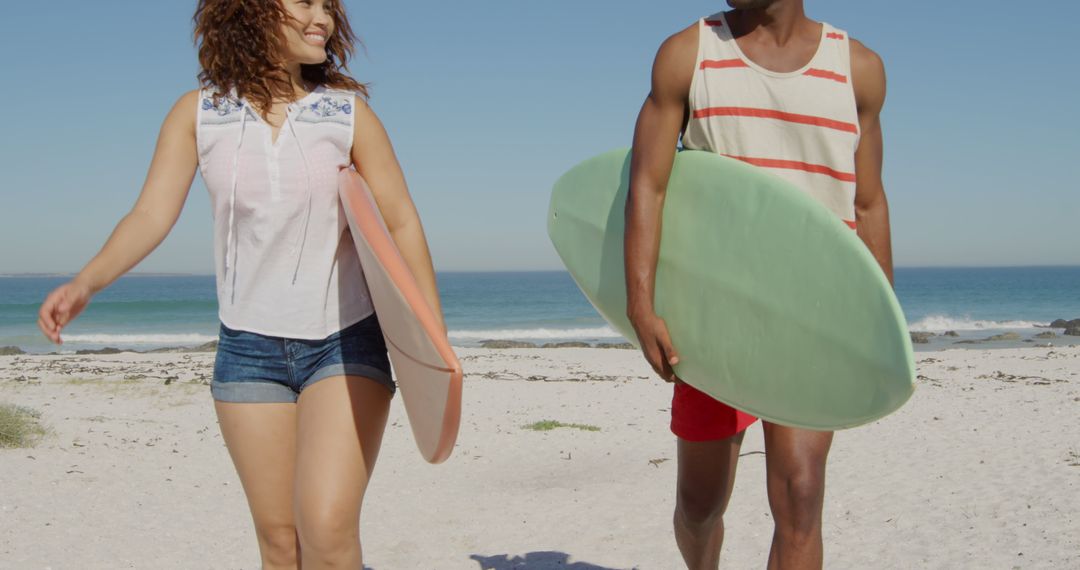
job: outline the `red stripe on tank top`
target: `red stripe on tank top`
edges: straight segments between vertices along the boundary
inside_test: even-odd
[[[722,27],[723,25],[723,21],[721,20],[704,20],[705,25],[713,27]]]
[[[747,63],[740,59],[726,59],[724,60],[703,60],[700,65],[700,69],[704,70],[707,69],[744,68],[748,68],[749,67]]]
[[[823,174],[844,182],[855,182],[856,178],[854,173],[848,173],[835,170],[826,166],[797,161],[777,159],[740,156],[724,154],[724,156],[742,161],[752,165],[767,168],[771,168],[795,170],[799,170],[812,173]]]
[[[701,119],[716,116],[734,116],[776,119],[787,122],[817,126],[857,134],[858,130],[855,124],[840,121],[821,117],[791,113],[776,110],[744,107],[710,107],[693,111],[694,119]]]
[[[841,83],[848,83],[848,78],[844,75],[827,70],[812,68],[804,72],[804,75],[814,77],[832,80]]]
[[[841,40],[845,38],[845,36],[840,33],[830,32],[826,34],[826,38],[831,39],[836,39]]]

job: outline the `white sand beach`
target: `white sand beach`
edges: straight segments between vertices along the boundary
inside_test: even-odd
[[[463,422],[457,450],[446,465],[426,465],[415,450],[400,402],[396,402],[362,520],[366,563],[375,570],[412,569],[673,569],[681,566],[670,526],[675,476],[674,439],[668,430],[670,387],[654,378],[637,351],[590,349],[459,349],[467,373]],[[825,526],[826,568],[1080,568],[1080,347],[919,352],[919,388],[906,407],[879,423],[837,434],[829,466]],[[115,356],[0,356],[0,401],[38,409],[51,432],[33,448],[0,450],[0,569],[257,569],[256,543],[243,494],[218,431],[207,386],[213,354],[124,354]],[[747,435],[727,524],[724,564],[730,568],[764,568],[772,528],[765,492],[761,431],[758,424]],[[533,432],[522,427],[542,419],[591,425],[599,432],[567,428]]]

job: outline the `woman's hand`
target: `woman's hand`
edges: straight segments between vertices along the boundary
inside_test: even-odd
[[[38,325],[46,337],[56,344],[62,344],[61,333],[62,329],[82,312],[89,302],[93,294],[89,286],[75,279],[58,287],[47,296],[39,311]]]

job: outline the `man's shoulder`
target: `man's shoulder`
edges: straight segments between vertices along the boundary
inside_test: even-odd
[[[658,52],[658,56],[664,55],[674,58],[684,58],[688,56],[695,58],[697,53],[699,38],[699,26],[698,21],[694,23],[668,37],[661,45]]]
[[[684,99],[689,91],[697,58],[698,46],[698,30],[696,23],[670,36],[662,43],[657,52],[653,67],[653,96],[664,94],[664,98]]]
[[[860,41],[854,38],[849,36],[852,66],[855,73],[863,72],[872,74],[884,72],[884,64],[880,55]]]
[[[885,101],[886,79],[884,63],[881,57],[875,52],[856,39],[850,37],[851,67],[852,85],[855,93],[856,103],[861,112],[868,110],[877,113]]]

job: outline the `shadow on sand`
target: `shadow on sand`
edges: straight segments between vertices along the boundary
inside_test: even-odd
[[[634,570],[632,569],[619,569],[582,562],[570,562],[570,554],[554,551],[529,552],[522,556],[499,555],[485,556],[474,554],[469,557],[480,564],[479,570]]]

